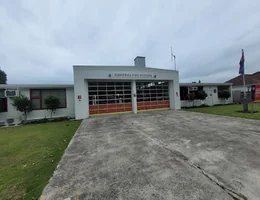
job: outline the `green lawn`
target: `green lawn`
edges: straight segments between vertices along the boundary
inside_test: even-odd
[[[253,113],[255,114],[249,113],[243,113],[235,112],[243,109],[243,105],[228,105],[218,106],[199,108],[195,108],[187,109],[187,111],[197,112],[204,113],[220,115],[230,116],[234,117],[238,117],[252,119],[256,119],[260,120],[260,104],[255,104],[254,106],[254,110],[258,111],[258,113]],[[253,109],[252,108],[250,103],[249,106],[249,110]]]
[[[14,200],[15,199],[25,199],[27,200],[38,199],[43,189],[52,175],[67,146],[78,127],[81,122],[79,121],[57,122],[42,124],[19,126],[21,127],[0,128],[0,199]]]

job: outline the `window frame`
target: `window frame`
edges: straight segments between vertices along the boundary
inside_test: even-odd
[[[2,103],[6,105],[5,106],[6,110],[4,111],[0,111],[0,113],[7,113],[8,111],[8,97],[3,96],[5,97],[1,98],[1,99],[5,99],[5,103]],[[4,95],[5,91],[4,89],[0,89],[1,93],[2,91]]]
[[[42,105],[42,91],[47,90],[57,90],[55,91],[60,90],[65,91],[65,106],[63,107],[58,107],[58,109],[68,108],[67,107],[67,99],[66,88],[52,88],[50,89],[30,89],[30,100],[32,103],[32,99],[40,99],[40,108],[32,108],[32,110],[47,110],[47,108],[43,108]],[[32,96],[32,92],[35,91],[39,91],[40,96]]]

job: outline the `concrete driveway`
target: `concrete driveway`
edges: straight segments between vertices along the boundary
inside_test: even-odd
[[[219,199],[260,199],[260,121],[180,111],[151,111],[137,114],[112,115],[92,118],[84,120],[72,140],[51,180],[44,190],[41,199],[47,200],[70,199],[132,199],[136,200],[143,199]]]

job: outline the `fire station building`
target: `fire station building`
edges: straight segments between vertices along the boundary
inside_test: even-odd
[[[178,71],[152,68],[146,67],[145,61],[145,57],[139,57],[139,56],[134,59],[135,66],[93,66],[77,65],[73,66],[74,80],[74,91],[75,113],[75,118],[80,119],[87,118],[92,115],[123,112],[131,112],[136,113],[143,110],[158,109],[180,109],[179,84],[179,76]]]

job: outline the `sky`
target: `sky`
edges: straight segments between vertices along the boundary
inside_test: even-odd
[[[8,84],[73,84],[73,73],[72,66],[77,64],[88,65],[133,65],[135,56],[145,56],[147,67],[170,69],[174,68],[171,61],[171,45],[176,56],[177,69],[180,76],[180,82],[224,82],[238,75],[239,63],[242,47],[245,52],[245,73],[253,73],[260,70],[260,0],[199,0],[195,1],[189,0],[93,0],[44,0],[40,1],[30,0],[0,0],[0,66],[8,75]]]

